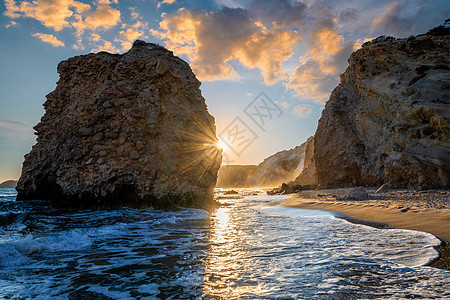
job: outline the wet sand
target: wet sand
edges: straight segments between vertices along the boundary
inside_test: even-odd
[[[443,243],[438,249],[441,255],[439,259],[431,264],[434,267],[450,270],[450,249],[449,245],[450,239],[450,191],[429,191],[391,190],[380,193],[375,193],[375,189],[368,189],[369,194],[369,198],[364,200],[349,200],[343,199],[351,189],[329,189],[331,190],[307,191],[303,191],[283,201],[285,206],[307,209],[312,209],[325,210],[345,214],[342,217],[352,222],[361,223],[375,227],[388,228],[396,228],[420,231],[431,233],[441,239]]]

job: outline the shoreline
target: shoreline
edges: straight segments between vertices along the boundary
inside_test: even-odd
[[[450,271],[450,210],[446,206],[438,205],[432,201],[423,200],[423,197],[419,199],[413,195],[406,196],[403,191],[391,191],[378,195],[374,195],[369,190],[369,198],[364,200],[346,200],[337,198],[336,194],[343,195],[351,189],[332,189],[334,190],[304,191],[280,202],[283,206],[306,209],[324,210],[337,213],[337,217],[341,218],[353,223],[365,225],[377,228],[387,229],[394,228],[412,230],[426,232],[432,234],[441,240],[441,245],[435,247],[440,256],[426,265],[445,270]],[[389,194],[390,198],[385,196]]]

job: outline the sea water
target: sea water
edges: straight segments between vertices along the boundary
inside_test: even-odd
[[[435,247],[441,242],[435,237],[423,232],[393,229],[379,229],[350,223],[327,212],[289,208],[271,203],[275,200],[282,200],[284,196],[268,196],[263,193],[241,193],[250,195],[224,201],[226,205],[209,212],[198,209],[182,209],[175,211],[124,208],[113,210],[84,210],[65,212],[53,210],[43,202],[16,202],[14,189],[0,189],[0,298],[9,299],[206,299],[361,299],[450,298],[450,272],[423,266],[438,256]]]

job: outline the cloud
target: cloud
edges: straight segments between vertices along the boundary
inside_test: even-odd
[[[309,99],[322,104],[326,102],[332,90],[339,82],[339,75],[344,71],[348,64],[347,61],[354,49],[354,42],[350,41],[346,42],[343,36],[336,29],[337,22],[336,15],[330,14],[325,18],[319,19],[312,23],[312,27],[308,36],[305,37],[309,48],[306,54],[307,58],[302,57],[303,63],[292,72],[289,77],[289,81],[285,84],[286,88],[294,90],[296,97],[303,99]]]
[[[345,23],[354,21],[358,19],[359,17],[359,13],[357,9],[350,7],[352,8],[347,8],[343,10],[339,13],[338,20],[339,23]]]
[[[301,118],[308,118],[309,116],[312,112],[312,106],[310,105],[296,105],[292,111],[292,115],[293,114]]]
[[[58,40],[54,35],[48,34],[38,33],[36,33],[31,36],[39,38],[42,41],[48,43],[55,47],[64,47],[65,45],[62,41]]]
[[[290,107],[290,104],[285,101],[279,103],[282,107],[286,109]]]
[[[10,21],[9,23],[5,25],[5,29],[6,27],[7,29],[11,27],[17,26],[18,24],[18,23],[14,21]]]
[[[425,33],[429,29],[442,23],[446,19],[450,13],[450,3],[447,1],[429,1],[411,0],[407,1],[403,0],[399,0],[388,5],[379,16],[374,19],[373,20],[370,25],[370,30],[371,34],[376,35],[382,34],[385,35],[392,35],[396,37],[405,37],[420,33]]]
[[[99,30],[105,30],[115,26],[120,23],[120,11],[110,6],[113,4],[118,4],[118,0],[97,0],[91,5],[79,1],[71,0],[43,0],[23,1],[17,2],[14,0],[5,0],[5,6],[6,10],[3,14],[8,17],[13,19],[22,18],[31,18],[37,20],[44,26],[57,32],[61,31],[65,28],[74,28],[76,32],[77,44],[73,47],[80,50],[84,49],[83,40],[83,35],[87,30],[95,32]]]
[[[100,44],[94,48],[93,48],[91,52],[99,52],[103,51],[111,53],[117,53],[121,51],[113,45],[112,42],[103,40],[100,41],[104,44]]]
[[[122,26],[123,30],[119,31],[119,37],[114,40],[122,45],[122,51],[126,51],[130,49],[132,46],[132,42],[141,37],[146,37],[144,33],[148,31],[147,26],[148,28],[148,23],[146,22],[137,21],[136,23],[132,25],[124,24]]]
[[[286,89],[293,91],[297,97],[324,104],[332,89],[338,82],[339,74],[345,70],[350,53],[359,47],[366,39],[379,33],[405,35],[436,26],[436,17],[443,20],[450,12],[450,2],[440,2],[413,0],[381,1],[375,6],[369,3],[346,0],[338,2],[327,0],[316,1],[280,0],[214,0],[214,10],[182,8],[172,13],[162,13],[159,28],[149,30],[148,25],[138,11],[139,3],[134,7],[123,8],[126,13],[123,17],[117,0],[5,0],[4,16],[10,18],[10,23],[5,22],[5,27],[16,26],[18,18],[28,18],[39,22],[48,29],[56,31],[47,36],[35,36],[56,46],[64,45],[57,32],[71,30],[76,39],[76,44],[71,46],[77,50],[84,50],[86,46],[93,51],[106,51],[115,53],[128,50],[135,39],[144,38],[149,33],[163,40],[166,46],[177,54],[186,56],[194,71],[201,80],[217,80],[235,78],[243,75],[242,69],[254,69],[260,73],[266,84],[272,84],[282,81]],[[153,0],[155,6],[173,5],[176,0]],[[371,34],[363,35],[368,28],[372,30]],[[106,40],[105,33],[113,37]],[[123,18],[128,20],[125,24]]]
[[[356,40],[354,46],[353,44],[353,49],[356,50],[360,49],[364,43],[372,40],[377,37],[370,37],[368,38],[363,38]]]
[[[324,103],[332,90],[339,82],[337,76],[333,74],[327,74],[322,71],[319,61],[309,60],[308,62],[296,68],[291,75],[287,84],[286,87],[295,91],[295,96],[299,98],[308,98],[320,103]]]
[[[119,24],[120,20],[120,11],[111,7],[110,4],[113,3],[118,4],[117,0],[98,0],[96,9],[93,11],[87,11],[84,21],[75,23],[74,25],[78,30],[79,28],[86,29],[95,30],[100,28],[107,29]],[[75,24],[79,26],[78,28]]]
[[[121,20],[120,17],[120,11],[111,7],[111,3],[117,4],[119,0],[97,0],[95,10],[90,10],[81,15],[75,15],[76,20],[70,24],[76,29],[77,44],[73,46],[76,50],[84,50],[83,39],[83,35],[87,30],[95,32],[99,30],[104,30],[109,29],[119,24]]]
[[[293,46],[301,41],[297,31],[279,27],[274,23],[271,27],[267,27],[247,9],[224,7],[216,11],[179,9],[176,13],[169,15],[164,15],[158,31],[152,30],[152,34],[165,40],[166,46],[179,55],[184,54],[188,56],[194,71],[201,80],[214,80],[230,78],[236,76],[236,72],[228,62],[234,60],[239,61],[244,67],[260,69],[266,84],[271,84],[288,77],[281,63],[293,54]]]
[[[70,23],[68,19],[76,14],[80,14],[90,9],[90,5],[81,2],[69,0],[45,0],[23,1],[17,4],[15,0],[5,0],[5,6],[6,10],[3,15],[13,18],[26,17],[35,19],[41,22],[46,27],[54,29],[55,31],[59,31],[66,27],[70,27]]]
[[[138,19],[142,18],[141,17],[139,13],[137,12],[135,7],[129,7],[130,12],[131,16],[131,17],[133,20]]]
[[[413,24],[413,20],[406,17],[402,17],[401,13],[405,8],[404,6],[396,2],[394,2],[377,18],[373,20],[372,25],[372,30],[379,30],[392,33],[397,34],[407,31],[411,28]]]
[[[162,4],[168,4],[168,5],[172,4],[176,2],[176,0],[165,0],[158,2],[157,7],[159,10]]]
[[[0,138],[15,140],[34,140],[35,138],[34,134],[33,125],[22,121],[12,120],[0,120]]]

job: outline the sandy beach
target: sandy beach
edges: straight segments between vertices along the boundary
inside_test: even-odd
[[[450,270],[450,249],[449,245],[450,237],[450,207],[449,203],[450,195],[450,191],[424,191],[402,190],[390,190],[380,193],[375,193],[375,189],[368,189],[369,194],[369,198],[364,200],[351,200],[343,199],[351,189],[328,189],[330,190],[308,191],[303,191],[284,201],[285,206],[309,209],[325,210],[345,214],[344,218],[357,223],[362,223],[376,227],[405,229],[421,231],[430,233],[440,238],[443,242],[442,246],[438,249],[441,255],[440,259],[434,262],[432,266],[443,269]]]

